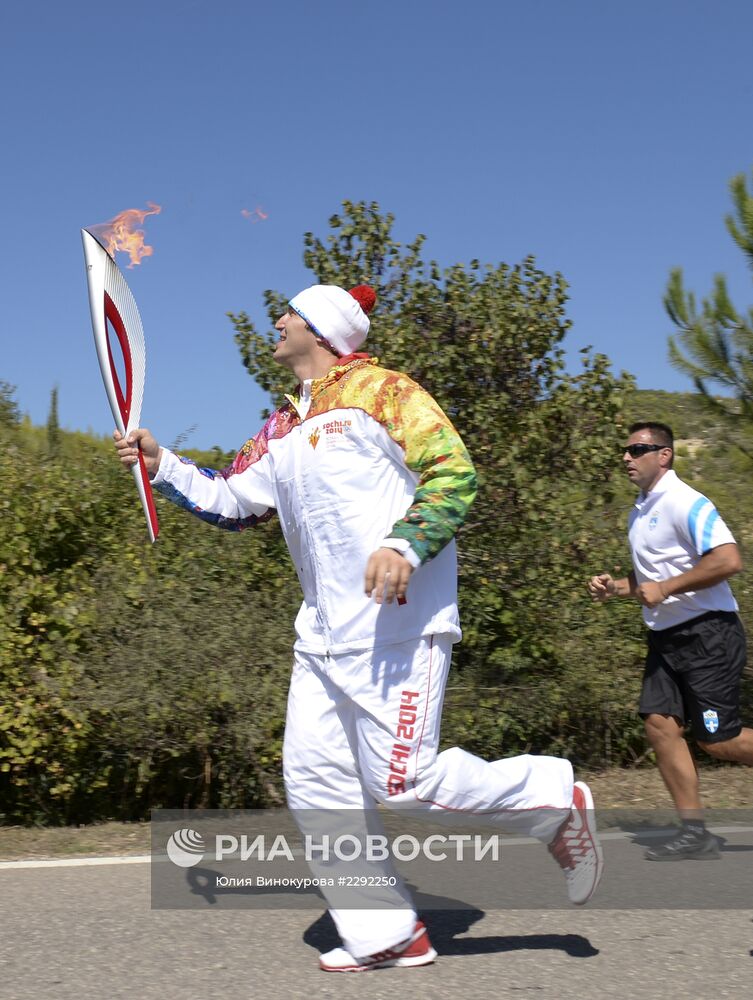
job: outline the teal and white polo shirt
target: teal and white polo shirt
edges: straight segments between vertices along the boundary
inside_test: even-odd
[[[677,576],[695,567],[702,555],[723,544],[734,543],[735,539],[710,500],[678,478],[674,470],[668,470],[648,494],[640,494],[628,519],[628,535],[637,583],[660,582]],[[643,608],[644,621],[649,628],[659,630],[684,622],[710,611],[737,611],[738,606],[728,583],[724,581],[706,589],[671,596],[653,609]]]

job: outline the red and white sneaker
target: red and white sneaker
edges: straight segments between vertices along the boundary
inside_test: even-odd
[[[361,958],[356,958],[343,948],[338,948],[320,956],[320,969],[329,972],[359,972],[382,968],[419,966],[431,964],[438,955],[431,944],[424,924],[418,919],[411,937],[389,949]]]
[[[593,799],[589,786],[583,782],[575,782],[573,792],[573,804],[570,814],[556,834],[548,849],[564,872],[570,901],[578,905],[586,903],[597,888],[603,872],[603,855],[597,833]]]

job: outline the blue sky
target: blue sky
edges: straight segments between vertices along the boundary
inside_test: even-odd
[[[670,267],[680,264],[696,293],[707,294],[714,272],[725,272],[739,307],[753,301],[750,275],[724,228],[730,176],[753,169],[753,7],[748,0],[606,3],[601,0],[463,2],[412,0],[365,5],[326,0],[269,4],[223,0],[52,3],[2,4],[0,35],[3,118],[4,237],[0,246],[0,378],[17,386],[17,400],[36,423],[46,421],[51,388],[57,384],[62,426],[108,434],[112,424],[93,348],[79,229],[151,201],[163,206],[145,225],[155,255],[125,274],[141,310],[147,342],[148,370],[142,421],[166,444],[191,427],[190,446],[235,448],[257,429],[264,397],[241,366],[227,312],[245,309],[264,330],[262,291],[270,287],[293,294],[311,280],[302,263],[302,234],[309,229],[321,235],[343,199],[376,201],[395,214],[398,239],[427,234],[427,253],[444,265],[472,259],[515,262],[532,252],[544,270],[560,270],[571,285],[569,358],[589,343],[636,376],[642,388],[689,389],[688,381],[668,366],[666,340],[671,328],[660,302]],[[269,218],[254,224],[240,213],[261,206]]]

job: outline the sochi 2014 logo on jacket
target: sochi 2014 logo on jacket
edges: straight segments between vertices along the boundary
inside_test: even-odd
[[[330,436],[335,435],[343,436],[351,434],[352,422],[350,419],[333,419],[321,425],[321,430],[317,427],[308,435],[308,441],[312,448],[316,449],[322,435],[324,435],[325,445],[332,446],[334,439]]]
[[[704,725],[708,732],[713,734],[718,730],[719,726],[718,713],[714,710],[708,710],[703,712],[703,719]]]

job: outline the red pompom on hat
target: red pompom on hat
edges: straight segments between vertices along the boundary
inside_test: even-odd
[[[358,302],[362,309],[367,315],[371,313],[377,301],[377,297],[374,289],[367,285],[359,285],[349,289],[349,294]]]

